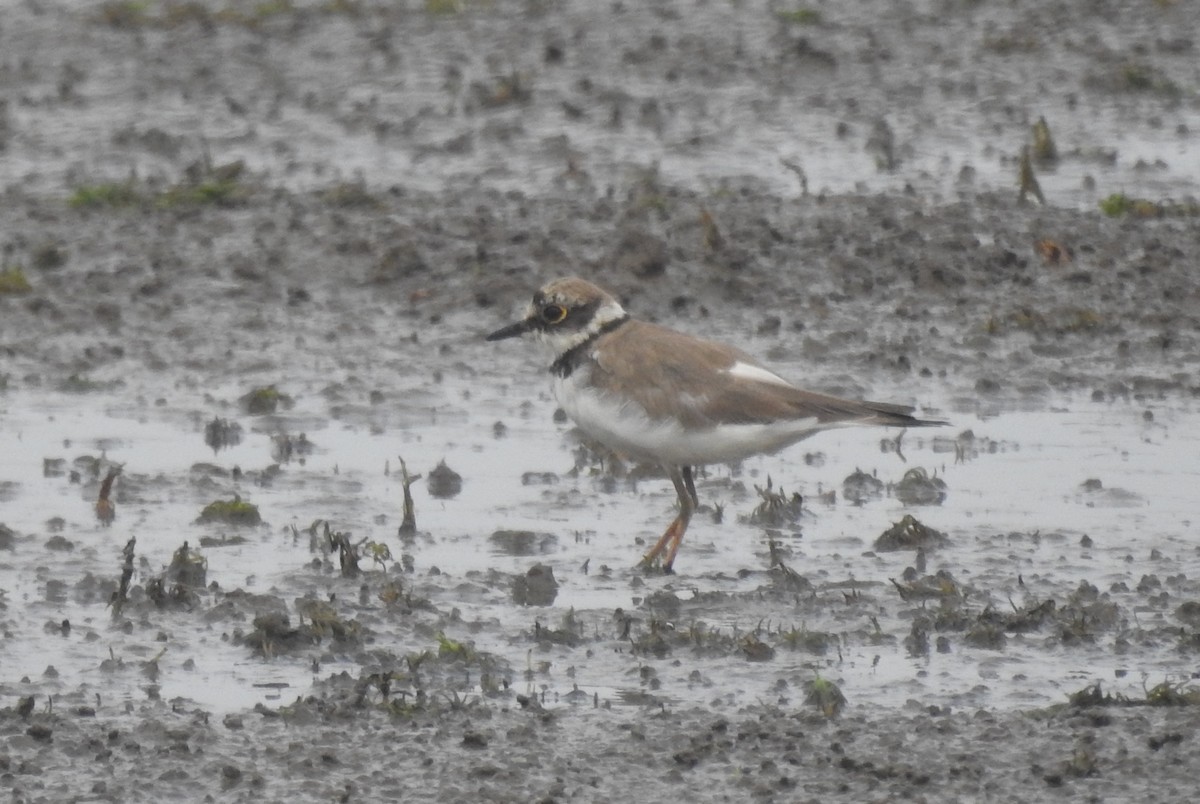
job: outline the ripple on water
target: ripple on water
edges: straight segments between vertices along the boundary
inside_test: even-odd
[[[614,703],[689,702],[728,706],[761,700],[799,700],[813,674],[835,679],[853,704],[898,706],[911,699],[942,705],[1021,707],[1052,702],[1096,680],[1117,692],[1139,695],[1143,680],[1177,674],[1181,604],[1200,598],[1200,555],[1190,538],[1200,436],[1187,405],[1161,402],[1151,422],[1131,405],[1064,399],[1053,409],[1012,411],[981,417],[958,411],[950,437],[905,436],[904,462],[869,431],[837,431],[810,442],[824,462],[809,461],[801,450],[708,471],[698,483],[704,504],[730,508],[717,525],[712,507],[690,530],[674,576],[643,575],[633,566],[670,515],[674,497],[665,479],[606,484],[588,468],[572,478],[573,446],[544,403],[539,415],[521,415],[508,400],[483,400],[478,411],[427,423],[418,437],[331,420],[311,395],[267,428],[247,416],[243,440],[216,453],[204,443],[205,414],[97,406],[95,396],[45,399],[10,391],[0,417],[1,609],[7,636],[0,685],[14,692],[85,690],[103,700],[185,696],[222,712],[301,694],[316,676],[365,667],[363,651],[324,644],[267,660],[236,641],[251,616],[214,615],[221,595],[239,589],[278,601],[295,623],[303,621],[296,599],[332,600],[338,614],[369,625],[368,649],[403,653],[436,648],[433,632],[400,628],[387,589],[439,613],[431,627],[505,659],[514,683],[553,702],[578,692]],[[137,602],[115,626],[108,606],[130,538],[136,538],[135,588],[163,572],[183,542],[198,550],[220,592],[197,588],[188,606],[162,610]],[[892,493],[854,503],[820,495],[860,470],[893,485],[914,467],[946,483],[942,504],[907,507]],[[460,495],[437,499],[422,482],[413,486],[418,534],[398,538],[402,499],[397,469],[400,455],[413,472],[449,467],[463,479]],[[744,524],[768,476],[807,499],[798,524],[784,534]],[[314,551],[322,532],[315,522],[387,549],[387,559],[362,558],[363,577],[342,580],[335,559]],[[235,494],[259,507],[264,525],[243,527],[197,522],[203,505]],[[873,548],[882,533],[908,515],[944,534],[945,540],[887,553]],[[1000,617],[998,640],[967,637],[979,617],[1031,610],[1052,600],[1054,615],[1024,631]],[[273,467],[273,435],[299,422],[318,446],[303,458]],[[109,462],[124,467],[115,487],[116,519],[107,528],[95,519],[96,472]],[[515,605],[512,591],[537,563],[556,582],[556,594],[527,598],[550,605]],[[954,588],[903,601],[896,589],[942,570]],[[551,485],[529,483],[530,472],[557,478]],[[43,470],[48,461],[85,474]]]

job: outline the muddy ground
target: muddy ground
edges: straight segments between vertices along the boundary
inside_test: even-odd
[[[1152,445],[1150,489],[1190,476],[1200,356],[1200,209],[1195,197],[1200,125],[1200,9],[1190,2],[541,3],[473,2],[27,2],[0,15],[0,580],[0,786],[13,801],[865,801],[1194,801],[1200,773],[1195,688],[1200,577],[1190,496],[1124,492],[1134,473],[1086,485],[1103,452],[1070,452],[1097,431],[1122,461]],[[745,470],[714,470],[700,490],[730,509],[684,548],[672,579],[636,570],[638,552],[670,515],[669,483],[596,461],[553,416],[540,354],[479,337],[516,314],[536,285],[577,273],[613,288],[639,316],[736,341],[819,390],[910,403],[953,422],[942,438],[906,436],[908,457],[946,479],[947,494],[914,508],[892,487],[876,503],[852,504],[833,441]],[[909,544],[893,567],[873,539],[893,521],[934,510],[966,535],[929,562]],[[1003,455],[1065,463],[1071,491],[1044,507],[1012,495],[1025,469]],[[400,461],[427,475],[441,454],[464,479],[461,491],[415,483],[416,530],[403,529]],[[238,494],[269,508],[260,527],[198,521],[204,504]],[[240,425],[245,443],[194,459],[214,418]],[[110,462],[122,463],[111,526],[97,522],[92,506]],[[389,549],[361,547],[361,574],[348,575],[329,539],[341,531]],[[754,493],[769,472],[806,492],[805,511]],[[1084,423],[1046,440],[1020,423],[1081,409]],[[138,539],[128,602],[113,612],[128,538]],[[970,461],[994,453],[1003,471],[972,482]],[[288,397],[254,410],[245,394],[272,384]],[[1025,146],[1040,190],[1017,191]],[[866,459],[899,479],[894,445]],[[179,584],[178,571],[199,565],[203,584]],[[1055,153],[1033,131],[1040,117],[1049,124]],[[862,535],[821,539],[839,524]],[[820,698],[832,681],[848,701]]]

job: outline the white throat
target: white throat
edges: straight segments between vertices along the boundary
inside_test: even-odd
[[[590,321],[582,328],[568,331],[554,330],[537,332],[535,337],[550,353],[551,357],[557,358],[598,335],[605,326],[614,321],[627,317],[625,310],[614,300],[609,300],[597,308]]]

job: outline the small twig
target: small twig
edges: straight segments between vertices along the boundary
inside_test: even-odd
[[[403,458],[399,458],[400,462],[403,494],[403,519],[399,529],[398,535],[402,537],[411,537],[416,535],[415,509],[410,487],[421,478],[420,474],[410,476]]]
[[[1018,203],[1025,203],[1031,194],[1043,207],[1046,202],[1034,172],[1029,149],[1026,145],[1022,150],[1019,162],[1019,188]]]
[[[784,167],[794,173],[798,178],[801,188],[801,194],[806,197],[809,193],[808,179],[806,174],[801,165],[797,162],[781,158],[781,162]]]
[[[124,604],[128,601],[128,589],[133,574],[136,537],[131,537],[122,551],[124,559],[122,573],[118,590],[113,593],[110,603],[113,609],[113,618],[118,619]]]
[[[101,484],[95,509],[98,520],[105,526],[109,526],[115,518],[115,506],[110,499],[113,484],[115,480],[121,473],[121,466],[111,466]]]

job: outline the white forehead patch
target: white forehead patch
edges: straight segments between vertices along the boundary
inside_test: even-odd
[[[762,367],[737,361],[726,370],[730,375],[742,379],[752,380],[791,387],[791,383],[772,372]]]

